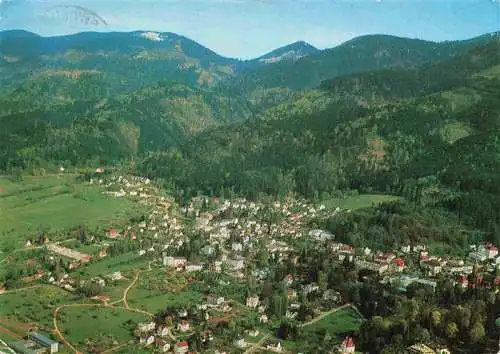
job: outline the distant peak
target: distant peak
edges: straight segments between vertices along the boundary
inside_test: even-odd
[[[273,63],[285,60],[291,60],[295,61],[303,57],[319,51],[319,50],[310,44],[302,40],[287,45],[279,48],[268,53],[258,58],[259,62],[266,63],[266,64]]]

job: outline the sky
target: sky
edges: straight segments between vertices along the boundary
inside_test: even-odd
[[[356,36],[367,34],[386,34],[437,41],[463,39],[500,30],[499,16],[500,0],[73,0],[0,0],[0,29],[25,29],[43,35],[58,35],[91,30],[96,31],[121,31],[148,30],[178,33],[192,39],[224,56],[246,59],[258,57],[276,48],[299,40],[303,40],[321,49],[333,47]],[[70,7],[63,8],[58,5],[79,6],[94,12],[106,21],[107,26],[85,26],[79,23]],[[47,14],[59,14],[48,20]]]

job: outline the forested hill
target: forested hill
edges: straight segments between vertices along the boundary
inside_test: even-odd
[[[488,36],[460,42],[437,43],[387,36],[368,36],[355,39],[331,50],[318,50],[301,41],[281,48],[261,57],[267,59],[285,56],[279,62],[259,63],[257,70],[254,63],[225,58],[191,40],[175,34],[139,31],[128,33],[84,33],[68,36],[46,38],[24,31],[0,32],[0,123],[2,127],[0,145],[0,172],[7,173],[17,170],[31,171],[42,167],[51,168],[59,164],[82,166],[139,158],[149,152],[181,145],[194,134],[230,123],[257,117],[268,107],[274,107],[263,116],[282,117],[300,117],[317,111],[317,119],[326,121],[325,112],[335,102],[335,110],[372,109],[385,102],[399,97],[411,97],[455,86],[462,82],[464,76],[443,64],[432,65],[435,60],[459,54],[472,46],[487,40]],[[310,86],[301,77],[312,77],[318,81],[358,71],[368,72],[336,78],[322,90],[313,90],[304,94],[293,90]],[[454,64],[473,73],[481,62],[461,63]],[[274,144],[274,135],[288,129],[286,121],[284,130],[279,125],[270,132],[269,144]],[[304,130],[313,130],[305,120],[293,124]],[[273,83],[282,86],[268,88],[276,75],[287,79]],[[425,70],[405,69],[429,62]],[[295,165],[286,157],[277,162],[278,167],[282,164]],[[214,134],[225,134],[225,129],[205,135],[209,141]],[[245,123],[240,129],[246,130],[253,123]],[[342,120],[351,115],[342,110]],[[261,129],[261,125],[256,125],[256,135]],[[337,68],[333,72],[322,68]],[[301,63],[309,63],[302,69]]]
[[[147,151],[162,149],[181,144],[185,137],[210,127],[232,121],[235,116],[246,117],[252,115],[245,99],[229,98],[216,92],[187,86],[176,82],[160,82],[123,95],[108,95],[100,77],[89,73],[75,78],[65,76],[41,78],[20,88],[0,101],[0,171],[9,173],[20,170],[32,172],[40,168],[52,169],[61,163],[65,166],[78,166],[110,164],[140,156]]]
[[[177,34],[141,31],[100,33],[90,32],[58,37],[42,37],[26,31],[0,31],[0,88],[15,88],[19,82],[34,76],[72,74],[77,75],[82,72],[91,72],[102,75],[107,88],[113,92],[122,92],[153,83],[159,80],[174,80],[190,86],[209,87],[219,84],[229,92],[243,92],[254,101],[266,99],[268,89],[300,90],[317,86],[323,80],[343,75],[393,67],[405,68],[418,66],[424,63],[445,59],[466,52],[476,45],[483,44],[490,39],[490,35],[474,38],[470,40],[438,43],[414,39],[382,35],[372,35],[355,38],[331,49],[319,50],[304,42],[297,42],[274,50],[256,59],[244,61],[224,57],[188,38]]]
[[[462,41],[435,42],[384,35],[370,35],[358,37],[333,48],[315,52],[303,57],[296,61],[282,61],[255,69],[249,68],[235,78],[229,79],[234,89],[243,88],[250,92],[266,89],[286,88],[294,91],[317,87],[323,80],[351,74],[394,68],[415,68],[427,63],[448,59],[457,55],[464,54],[476,46],[488,43],[492,39],[493,33]]]
[[[239,62],[238,60],[222,57],[209,49],[185,37],[172,33],[162,33],[141,31],[124,33],[119,32],[103,33],[95,33],[91,32],[57,37],[43,37],[24,31],[8,31],[0,33],[0,87],[13,87],[21,80],[41,75],[87,72],[99,73],[105,78],[106,86],[117,92],[134,89],[163,79],[174,80],[193,86],[210,87],[221,78],[232,75]]]
[[[141,171],[152,177],[162,177],[188,194],[201,192],[218,194],[229,188],[253,198],[260,193],[281,194],[293,191],[309,197],[334,195],[340,191],[355,189],[361,192],[388,192],[404,196],[422,205],[442,206],[456,211],[476,226],[491,232],[500,230],[500,99],[497,94],[500,83],[500,44],[496,41],[480,47],[461,57],[414,71],[389,70],[334,80],[320,90],[309,91],[298,99],[272,109],[260,120],[241,123],[208,131],[192,138],[179,148],[151,157],[144,162]]]

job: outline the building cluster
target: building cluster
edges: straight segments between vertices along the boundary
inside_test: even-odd
[[[59,352],[59,343],[51,339],[47,335],[37,332],[30,332],[28,335],[26,340],[17,341],[9,343],[9,346],[17,352],[22,353],[39,354],[52,353],[50,354]]]
[[[436,289],[439,278],[448,277],[462,288],[487,287],[500,286],[500,278],[493,273],[500,267],[500,259],[497,248],[489,243],[473,247],[466,258],[440,257],[432,254],[424,245],[404,246],[398,249],[381,251],[355,247],[335,241],[335,235],[327,230],[311,227],[308,222],[312,218],[350,212],[339,208],[330,211],[323,205],[317,206],[302,200],[287,199],[283,201],[265,204],[252,202],[243,199],[221,200],[216,198],[200,197],[193,198],[182,210],[176,209],[172,200],[161,194],[149,179],[143,177],[125,176],[111,177],[108,181],[103,174],[101,183],[107,187],[106,193],[118,198],[127,197],[149,206],[151,210],[139,220],[132,221],[127,225],[109,229],[106,234],[108,242],[113,243],[122,240],[137,240],[137,251],[140,256],[149,256],[166,268],[188,273],[204,272],[211,273],[224,273],[240,280],[251,275],[258,281],[266,280],[271,271],[270,267],[260,264],[259,257],[268,257],[300,267],[299,256],[294,245],[305,239],[327,247],[330,259],[339,262],[349,262],[361,272],[374,277],[383,284],[392,284],[404,292],[412,284]],[[147,347],[154,346],[158,352],[188,353],[190,349],[187,339],[196,329],[195,323],[186,310],[179,309],[177,313],[169,313],[158,321],[139,324],[134,332],[139,344]],[[283,280],[287,298],[286,319],[296,319],[300,310],[299,297],[315,297],[314,308],[310,316],[317,315],[322,307],[341,305],[342,295],[334,290],[308,280],[300,274],[286,274]],[[78,283],[68,274],[58,276],[48,273],[43,275],[47,282],[72,291],[88,282],[105,287],[109,282],[124,279],[118,270],[113,269],[111,274],[91,278]],[[210,310],[216,310],[226,316],[232,311],[232,302],[217,294],[217,290],[211,289],[204,301],[197,305],[197,310],[208,322]],[[70,259],[73,265],[70,269],[92,260],[89,255],[47,241],[44,246],[52,254]],[[246,307],[258,313],[259,322],[264,325],[269,322],[270,312],[262,298],[255,294],[248,294],[243,302]],[[192,241],[192,237],[201,235],[200,252],[193,257],[181,250]],[[355,345],[353,337],[347,337],[335,351],[341,353],[354,353]],[[279,352],[283,350],[282,343],[270,340],[262,345],[270,351]],[[244,349],[248,345],[243,337],[237,337],[232,345]],[[202,343],[208,343],[214,339],[210,330],[202,333]],[[107,245],[99,253],[99,258],[107,257]],[[415,345],[412,350],[418,350],[419,346]]]

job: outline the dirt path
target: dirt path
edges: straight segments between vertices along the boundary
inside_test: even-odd
[[[0,332],[1,332],[18,339],[20,340],[24,339],[23,338],[15,333],[4,327],[0,325]]]
[[[300,327],[305,327],[315,323],[334,313],[346,308],[351,307],[353,306],[349,303],[336,308],[331,310],[327,312],[323,313],[317,317],[313,319],[308,322],[301,324]]]
[[[55,309],[53,316],[53,321],[54,331],[61,341],[76,354],[82,354],[82,352],[78,351],[64,336],[61,332],[58,326],[57,321],[57,316],[60,310],[71,307],[96,307],[116,309],[121,309],[127,311],[144,314],[148,316],[153,317],[154,315],[148,312],[138,309],[119,306],[114,306],[103,304],[70,304],[68,305],[62,305]],[[113,351],[119,349],[122,345],[115,347],[110,349],[105,352]],[[123,344],[125,345],[129,343]]]
[[[53,321],[54,331],[57,336],[58,336],[65,346],[66,346],[70,349],[76,354],[83,354],[80,352],[68,341],[66,339],[60,331],[58,327],[57,320],[57,316],[60,310],[67,307],[71,307],[71,305],[62,305],[55,309],[53,316]]]
[[[131,284],[125,289],[122,299],[123,302],[126,309],[127,308],[128,310],[129,306],[128,304],[127,297],[128,293],[133,286],[135,285],[139,278],[139,272],[136,272],[135,276]]]
[[[252,353],[256,350],[259,349],[266,340],[271,337],[271,334],[267,334],[262,338],[258,341],[258,342],[254,344],[243,353],[244,354],[248,354]]]
[[[28,287],[21,288],[10,290],[5,291],[2,293],[0,293],[0,296],[7,294],[9,294],[19,292],[30,289],[37,288],[41,286],[41,284],[37,284],[37,285],[28,286]]]
[[[110,349],[106,350],[102,352],[99,353],[101,354],[110,353],[118,350],[124,347],[129,345],[129,343],[126,343],[119,345]]]

